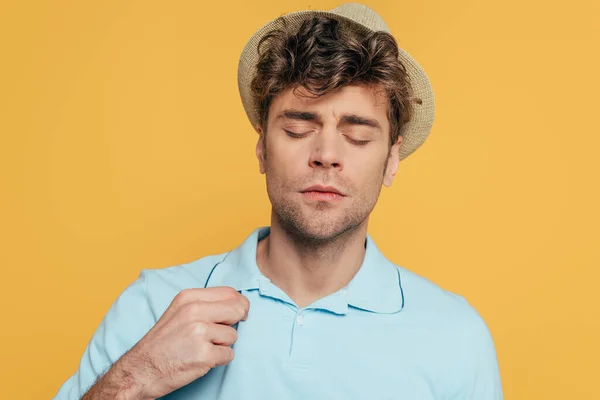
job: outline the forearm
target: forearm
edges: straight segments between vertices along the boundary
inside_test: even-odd
[[[123,360],[120,360],[112,366],[88,391],[80,400],[146,400],[149,399],[142,394],[142,386],[135,376],[130,366]]]

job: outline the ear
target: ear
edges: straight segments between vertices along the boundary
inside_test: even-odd
[[[257,125],[255,129],[259,135],[259,138],[256,145],[256,154],[259,164],[259,169],[261,174],[264,174],[266,170],[265,167],[265,141],[264,143],[265,137],[264,132],[261,125]]]
[[[399,136],[396,142],[392,147],[387,161],[387,165],[386,170],[384,174],[383,184],[387,187],[391,187],[399,165],[399,152],[403,137]]]

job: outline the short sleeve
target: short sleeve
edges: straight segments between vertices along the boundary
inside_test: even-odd
[[[470,341],[467,358],[464,367],[463,384],[460,392],[455,396],[451,398],[454,400],[503,400],[503,394],[496,351],[491,334],[487,326],[481,317],[477,316],[476,322],[469,332]]]
[[[113,304],[105,316],[89,342],[81,359],[77,370],[60,388],[54,399],[59,400],[79,400],[87,391],[117,360],[143,337],[157,321],[149,301],[147,288],[150,270],[145,270],[140,273],[139,277],[124,290]]]

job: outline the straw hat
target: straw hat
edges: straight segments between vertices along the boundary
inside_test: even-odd
[[[413,89],[413,95],[423,101],[420,105],[413,101],[414,112],[411,120],[403,126],[401,133],[404,138],[399,152],[401,161],[423,144],[430,132],[433,122],[435,109],[433,92],[428,77],[420,66],[407,52],[399,47],[399,59],[406,69]],[[314,16],[323,16],[350,23],[358,29],[368,31],[384,31],[390,33],[389,29],[381,17],[368,7],[357,3],[347,3],[329,11],[307,10],[289,13],[283,16],[289,26],[295,29],[299,28],[303,21]],[[242,52],[238,67],[238,86],[244,108],[252,126],[256,127],[259,122],[259,115],[252,98],[251,91],[251,83],[256,73],[256,64],[259,58],[257,46],[261,38],[272,30],[284,28],[280,19],[275,19],[256,31],[247,43]]]

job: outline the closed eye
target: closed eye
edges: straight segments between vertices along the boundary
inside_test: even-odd
[[[349,137],[347,137],[347,140],[352,144],[360,146],[363,146],[369,143],[371,141],[369,140],[359,140],[353,139]]]
[[[296,138],[301,138],[305,137],[308,133],[300,133],[294,132],[284,129],[283,129],[289,137]]]

